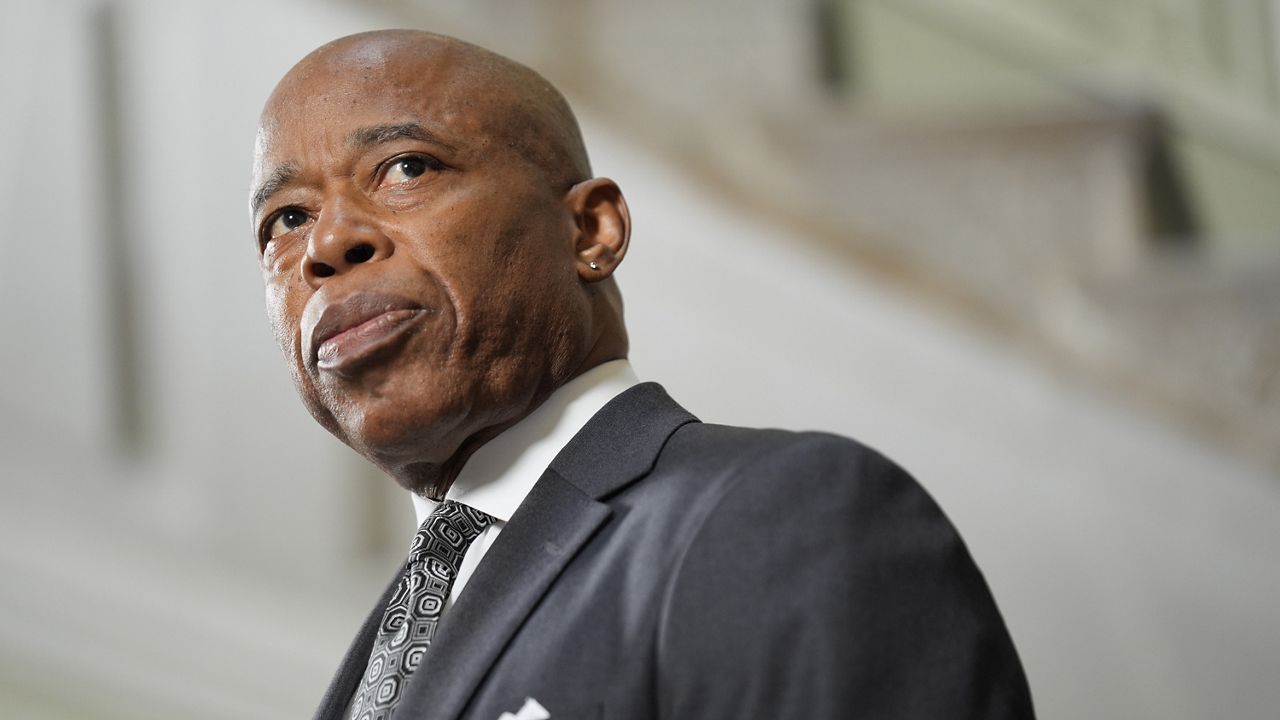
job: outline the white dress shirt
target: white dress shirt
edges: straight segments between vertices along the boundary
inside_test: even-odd
[[[467,461],[458,477],[445,496],[486,513],[496,519],[471,544],[462,561],[445,609],[453,604],[481,560],[552,460],[584,425],[610,400],[639,382],[627,359],[603,363],[575,378],[556,390],[528,416],[479,448]],[[413,493],[412,497],[419,527],[439,503],[435,501]]]

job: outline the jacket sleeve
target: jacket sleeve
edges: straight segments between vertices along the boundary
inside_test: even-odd
[[[955,530],[926,492],[905,472],[875,452],[841,437],[810,434],[741,468],[694,535],[666,591],[658,640],[658,692],[661,718],[684,720],[727,718],[1033,718],[1030,694],[1017,654],[985,582]]]

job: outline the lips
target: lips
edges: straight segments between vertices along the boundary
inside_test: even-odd
[[[408,298],[380,293],[362,292],[328,305],[323,309],[309,334],[304,334],[309,340],[306,350],[307,356],[321,370],[347,375],[360,366],[400,345],[407,338],[419,319],[426,314],[426,310]]]

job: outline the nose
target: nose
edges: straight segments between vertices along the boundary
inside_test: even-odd
[[[356,266],[376,261],[391,255],[394,246],[391,241],[359,206],[358,202],[342,198],[334,198],[324,206],[312,229],[301,271],[307,282],[317,289],[328,278],[349,271]]]

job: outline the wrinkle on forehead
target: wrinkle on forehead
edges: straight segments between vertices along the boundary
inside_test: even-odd
[[[439,118],[471,135],[476,142],[492,139],[509,146],[557,185],[570,184],[590,177],[590,167],[577,122],[563,97],[549,82],[527,67],[482,48],[445,36],[414,30],[388,30],[347,36],[322,46],[300,61],[281,81],[269,99],[261,120],[259,154],[271,142],[273,114],[301,96],[306,101],[339,99],[335,95],[350,95],[353,103],[370,93],[405,102],[406,107],[421,103],[424,97],[430,98]]]

